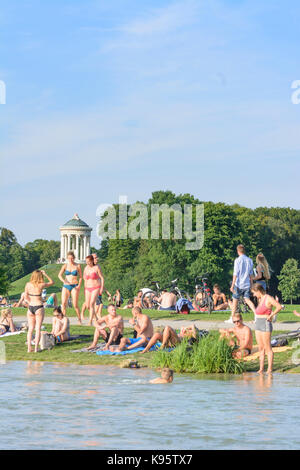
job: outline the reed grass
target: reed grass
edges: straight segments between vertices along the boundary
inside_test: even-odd
[[[193,345],[189,345],[187,340],[183,340],[174,350],[170,352],[163,350],[157,351],[152,360],[151,365],[156,368],[168,367],[172,369],[176,372],[199,373],[225,373],[238,374],[244,372],[244,363],[232,357],[233,348],[224,339],[220,340],[213,335],[209,335],[201,339]]]

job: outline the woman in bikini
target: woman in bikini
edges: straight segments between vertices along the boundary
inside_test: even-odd
[[[44,316],[44,307],[42,299],[42,290],[53,285],[54,281],[46,274],[44,270],[35,270],[32,274],[30,280],[25,287],[25,297],[28,302],[28,312],[27,310],[28,328],[27,340],[28,346],[28,353],[32,352],[31,344],[33,331],[35,327],[36,332],[35,341],[35,351],[37,353],[41,334],[41,327],[43,322]],[[44,277],[46,277],[48,281],[46,284]]]
[[[253,285],[252,290],[253,295],[257,298],[258,304],[255,317],[255,332],[260,354],[260,366],[259,373],[263,373],[264,367],[265,353],[268,358],[268,366],[267,373],[271,375],[273,364],[273,351],[271,345],[271,336],[273,328],[272,323],[273,317],[276,316],[283,307],[271,296],[266,294],[265,290],[261,284],[257,283]],[[275,309],[273,312],[273,306]]]
[[[1,312],[0,327],[0,336],[10,331],[11,332],[15,332],[16,330],[13,320],[12,312],[11,309],[5,309]]]
[[[94,263],[94,259],[92,255],[86,256],[86,265],[83,276],[85,283],[85,304],[88,309],[90,313],[88,326],[92,326],[93,317],[96,316],[95,309],[96,301],[99,295],[101,296],[104,288],[104,278],[101,270],[98,264],[96,266]]]
[[[76,312],[79,324],[81,324],[81,320],[80,311],[78,304],[78,299],[81,285],[82,281],[82,275],[81,266],[75,263],[75,254],[70,250],[67,254],[67,263],[63,265],[59,273],[58,277],[63,284],[62,293],[62,309],[63,315],[65,315],[68,301],[71,294],[71,296],[73,305]],[[66,275],[64,280],[63,275]]]

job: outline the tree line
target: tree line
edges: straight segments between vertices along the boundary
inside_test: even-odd
[[[262,207],[251,209],[236,204],[232,205],[202,201],[189,194],[176,194],[170,191],[155,191],[146,203],[138,203],[145,206],[150,214],[152,204],[180,205],[183,209],[185,204],[204,204],[204,245],[200,250],[190,251],[186,250],[186,240],[184,234],[182,239],[177,239],[172,230],[173,217],[171,212],[171,238],[167,240],[163,239],[123,239],[118,236],[123,228],[117,216],[117,239],[104,239],[98,249],[92,248],[98,254],[108,290],[120,289],[124,297],[132,297],[139,288],[149,286],[151,281],[159,281],[163,287],[173,279],[180,278],[179,286],[191,290],[196,276],[210,272],[210,283],[217,283],[228,294],[237,244],[241,243],[245,245],[248,255],[255,261],[256,256],[260,251],[264,254],[270,264],[272,275],[270,282],[270,291],[274,294],[278,292],[279,276],[284,265],[289,259],[293,259],[293,281],[298,287],[293,290],[293,296],[300,296],[297,270],[300,259],[300,211],[290,208],[270,207]],[[11,282],[31,272],[36,268],[57,260],[60,254],[60,242],[39,239],[21,246],[12,232],[6,228],[1,228],[0,237],[0,287],[3,291],[4,282]],[[281,280],[281,286],[286,291],[288,283]],[[149,215],[148,225],[151,233],[151,223]],[[132,218],[128,208],[128,221]],[[115,205],[117,215],[120,206]]]

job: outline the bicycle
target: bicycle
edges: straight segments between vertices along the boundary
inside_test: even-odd
[[[210,274],[206,273],[204,274],[196,277],[195,280],[195,305],[199,307],[201,309],[206,308],[209,314],[214,310],[214,305],[212,297],[211,291],[208,285],[208,279],[209,275]],[[202,297],[200,302],[199,303],[196,299],[198,293],[202,293]],[[200,285],[198,284],[199,280],[202,281]]]
[[[170,289],[170,292],[174,293],[178,299],[183,298],[187,295],[185,291],[181,290],[177,285],[178,279],[172,280],[170,285],[163,289],[161,289],[158,281],[151,282],[151,285],[155,285],[155,289],[147,289],[143,294],[141,300],[142,307],[145,309],[160,309],[161,305],[158,300],[161,296],[163,291]]]

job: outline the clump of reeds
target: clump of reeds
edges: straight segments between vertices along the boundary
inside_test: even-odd
[[[232,357],[233,348],[229,345],[225,339],[219,340],[215,335],[209,335],[190,346],[187,340],[183,340],[176,348],[169,352],[165,350],[160,350],[155,353],[152,362],[152,366],[158,368],[168,367],[177,372],[208,373],[225,373],[238,374],[244,371],[244,363]]]

